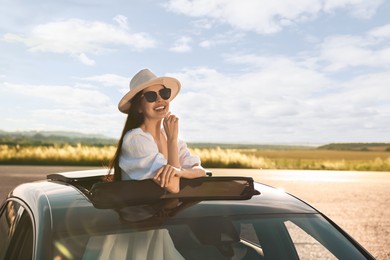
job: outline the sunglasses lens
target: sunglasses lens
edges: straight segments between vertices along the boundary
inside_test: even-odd
[[[143,95],[147,101],[151,103],[156,101],[157,99],[157,92],[152,91],[148,91],[148,92],[143,93]],[[159,94],[162,99],[167,100],[170,98],[171,94],[171,89],[169,88],[164,88],[158,91]]]
[[[156,101],[157,97],[157,93],[153,91],[149,91],[142,94],[144,95],[144,96],[147,101],[151,103]]]
[[[159,95],[160,95],[162,99],[167,100],[170,98],[171,94],[171,89],[169,88],[164,88],[159,91]]]

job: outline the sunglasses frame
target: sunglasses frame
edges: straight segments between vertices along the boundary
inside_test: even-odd
[[[171,96],[171,89],[166,87],[163,88],[158,91],[159,92],[153,91],[149,91],[142,93],[142,94],[141,98],[143,96],[147,102],[152,103],[156,101],[157,99],[157,95],[158,95],[164,100],[168,100]]]

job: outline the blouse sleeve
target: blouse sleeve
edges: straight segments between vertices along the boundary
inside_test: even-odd
[[[182,168],[191,168],[195,165],[200,165],[200,159],[199,157],[195,155],[191,155],[191,154],[186,144],[183,140],[179,139],[178,143],[179,157],[180,164]]]
[[[122,171],[122,180],[130,180],[128,179],[138,180],[149,179],[154,177],[156,170],[167,164],[166,158],[160,153],[159,154],[158,148],[151,136],[141,130],[134,129],[126,134],[123,140],[122,148],[121,153],[119,160],[119,165]]]

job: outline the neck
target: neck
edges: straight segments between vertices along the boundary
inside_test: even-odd
[[[155,139],[159,139],[160,137],[161,129],[161,125],[162,119],[158,120],[145,120],[143,124],[139,127],[145,132],[147,132],[151,134],[154,138]]]

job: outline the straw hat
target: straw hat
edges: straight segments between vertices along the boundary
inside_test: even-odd
[[[133,76],[130,82],[130,91],[126,94],[124,96],[120,101],[118,105],[119,110],[124,113],[128,113],[131,106],[131,100],[137,93],[150,86],[160,84],[166,87],[171,89],[171,96],[169,100],[170,101],[174,99],[180,90],[181,86],[180,82],[176,79],[171,77],[158,77],[154,74],[148,69],[143,69]]]

